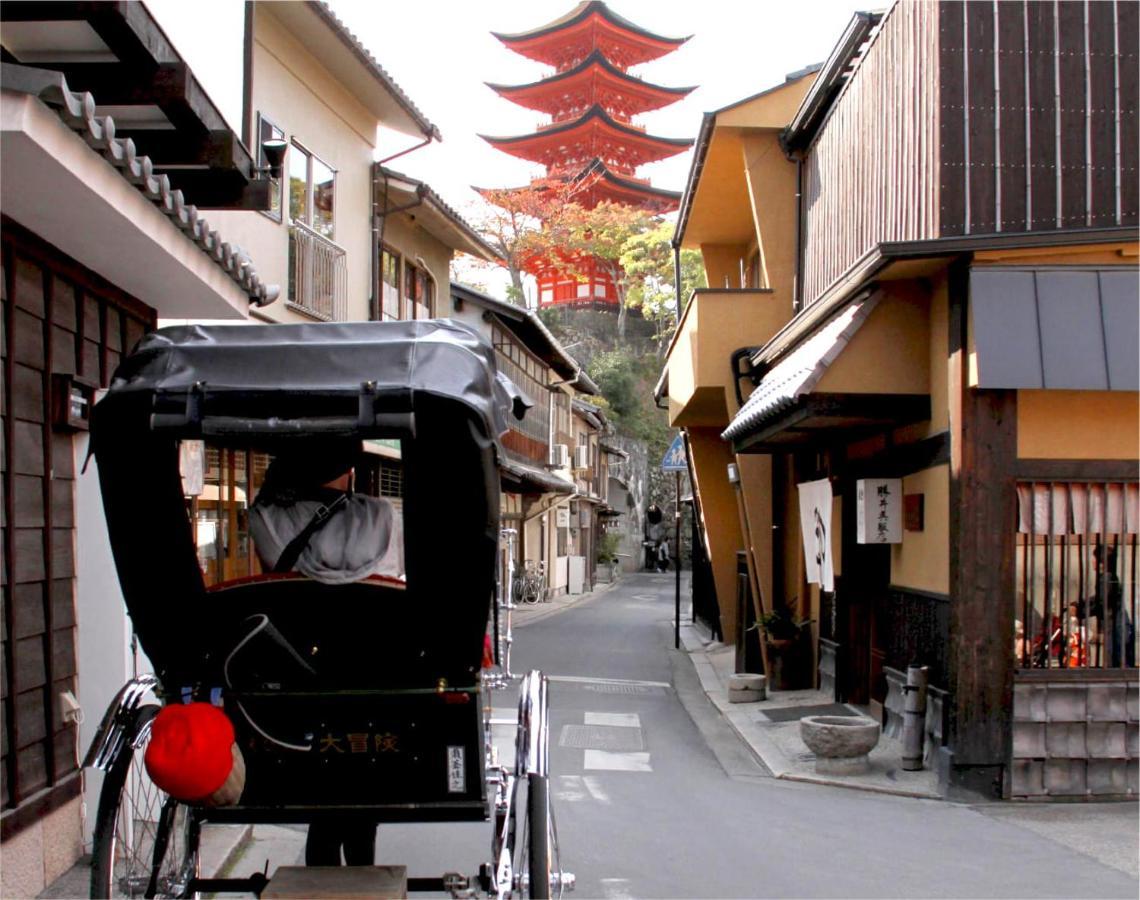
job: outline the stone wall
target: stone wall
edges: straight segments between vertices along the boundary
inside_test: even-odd
[[[1140,761],[1140,686],[1135,669],[1061,672],[1033,671],[1016,673],[1014,686],[1013,745],[1009,791],[1010,798],[1136,798],[1140,792],[1138,765]]]

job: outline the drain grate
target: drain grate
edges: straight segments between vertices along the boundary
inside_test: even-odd
[[[663,693],[662,688],[632,684],[610,683],[591,683],[579,685],[585,690],[603,694],[638,695],[654,695]]]
[[[618,752],[640,751],[644,749],[644,742],[641,729],[632,727],[567,724],[563,726],[559,741],[560,746],[569,748],[599,750]]]

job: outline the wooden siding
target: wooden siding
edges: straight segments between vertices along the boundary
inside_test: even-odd
[[[75,461],[72,434],[52,428],[51,373],[71,373],[106,386],[121,354],[154,325],[153,312],[5,218],[2,233],[2,346],[3,388],[0,392],[2,435],[0,525],[3,562],[0,566],[3,606],[0,622],[3,644],[2,689],[2,806],[5,822],[23,817],[25,801],[36,804],[46,789],[66,784],[77,768],[76,726],[62,723],[58,699],[60,692],[76,689]]]
[[[899,2],[886,14],[804,157],[802,276],[804,305],[810,305],[879,243],[967,235],[1036,232],[1137,225],[1140,200],[1138,101],[1140,94],[1140,3],[1112,0],[971,0],[963,2]]]
[[[808,305],[879,242],[933,238],[939,235],[939,213],[936,200],[938,153],[938,9],[934,4],[906,2],[895,5],[884,18],[853,75],[845,85],[804,160],[802,296]]]
[[[1137,166],[1138,10],[1136,2],[1084,2],[1080,0],[975,0],[939,5],[939,76],[941,89],[940,236],[1052,230],[1137,224],[1138,194]]]

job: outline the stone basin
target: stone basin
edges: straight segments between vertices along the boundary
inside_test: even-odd
[[[881,725],[872,719],[861,716],[834,716],[823,715],[800,718],[800,736],[806,746],[816,755],[816,772],[820,774],[860,774],[869,770],[868,753],[877,745],[881,731]]]

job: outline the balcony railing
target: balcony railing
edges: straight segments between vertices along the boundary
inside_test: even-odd
[[[341,321],[346,318],[347,284],[347,255],[345,250],[335,243],[307,226],[294,222],[289,229],[289,305],[313,317],[327,321]]]

